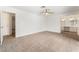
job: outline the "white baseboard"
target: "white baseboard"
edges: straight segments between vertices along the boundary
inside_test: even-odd
[[[61,31],[57,31],[47,30],[50,32],[61,33]]]
[[[55,31],[46,30],[44,31],[39,31],[27,33],[25,34],[17,35],[16,38],[25,36],[37,33],[42,32],[48,31],[49,32],[62,33],[58,31],[59,32]]]
[[[41,32],[45,32],[43,31],[38,31],[34,32],[28,33],[21,35],[17,35],[16,38],[25,36],[37,33]]]

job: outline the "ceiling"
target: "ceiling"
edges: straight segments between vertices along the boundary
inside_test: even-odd
[[[79,13],[79,6],[45,6],[50,9],[55,13],[62,14],[66,14]],[[30,12],[35,13],[39,14],[38,13],[40,12],[41,8],[40,7],[42,6],[11,6],[14,8],[19,9]]]

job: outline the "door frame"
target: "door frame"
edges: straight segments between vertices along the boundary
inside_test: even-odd
[[[1,33],[0,34],[1,36],[0,41],[1,46],[3,42],[3,31],[2,27],[3,29],[2,22],[2,11],[0,11],[0,31]]]
[[[15,36],[14,36],[16,39],[16,13],[4,11],[0,11],[1,12],[0,15],[1,15],[0,18],[0,28],[1,35],[0,43],[2,46],[4,38],[3,35],[3,29],[2,30],[1,28],[3,28],[2,23],[1,25],[2,15],[3,12],[10,13],[14,14],[15,16]]]

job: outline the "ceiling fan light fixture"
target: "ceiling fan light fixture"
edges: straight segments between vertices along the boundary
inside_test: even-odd
[[[41,14],[48,16],[46,15],[52,15],[54,13],[52,11],[44,6],[40,7],[43,8]]]

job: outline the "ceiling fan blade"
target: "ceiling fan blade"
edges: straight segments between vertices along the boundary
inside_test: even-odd
[[[41,6],[41,8],[45,8],[47,6]]]

